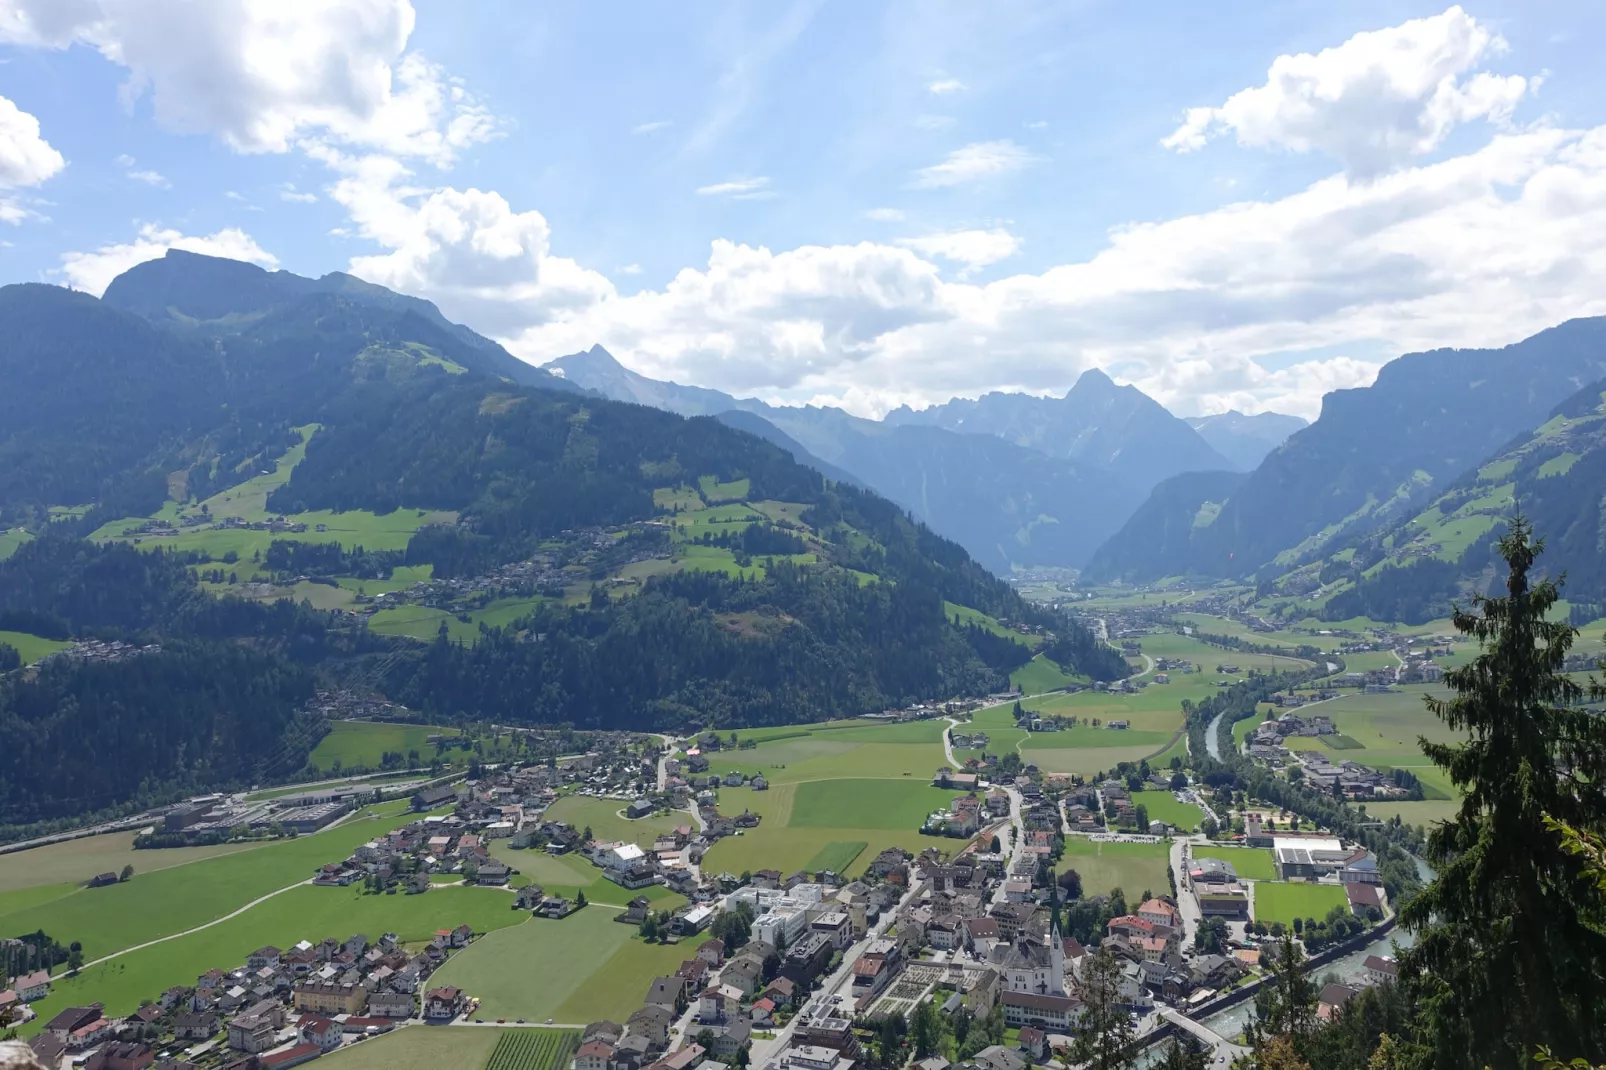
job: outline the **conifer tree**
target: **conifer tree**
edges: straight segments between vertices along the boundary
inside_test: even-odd
[[[1092,1070],[1125,1070],[1133,1065],[1134,1029],[1131,1016],[1121,1002],[1122,963],[1108,948],[1102,948],[1087,961],[1078,993],[1083,1003],[1070,1061]]]
[[[1454,697],[1427,700],[1432,711],[1467,742],[1422,742],[1423,751],[1465,793],[1453,818],[1434,827],[1427,840],[1425,856],[1438,870],[1436,879],[1402,909],[1402,922],[1417,933],[1417,944],[1402,957],[1402,981],[1421,1009],[1418,1039],[1432,1045],[1438,1066],[1511,1068],[1528,1065],[1540,1044],[1599,1062],[1606,1048],[1606,935],[1588,922],[1599,915],[1601,889],[1589,879],[1587,859],[1569,849],[1553,821],[1590,835],[1606,826],[1606,719],[1582,708],[1581,700],[1606,695],[1598,682],[1584,688],[1561,672],[1577,629],[1547,617],[1560,596],[1557,582],[1531,582],[1529,574],[1544,546],[1518,516],[1498,545],[1507,566],[1505,597],[1475,599],[1475,612],[1456,611],[1454,625],[1481,643],[1476,660],[1444,675]]]

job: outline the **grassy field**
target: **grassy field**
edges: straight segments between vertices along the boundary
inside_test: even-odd
[[[38,929],[82,942],[86,958],[91,960],[134,945],[187,930],[227,914],[259,897],[309,878],[319,865],[348,856],[356,845],[405,822],[406,802],[384,803],[323,832],[151,872],[139,872],[127,883],[95,889],[64,883],[0,893],[0,932],[31,932]],[[26,853],[0,857],[0,867],[26,865]]]
[[[1334,906],[1348,906],[1344,889],[1335,885],[1259,882],[1254,886],[1254,918],[1268,924],[1279,921],[1290,928],[1295,918],[1322,920]]]
[[[252,949],[270,943],[286,948],[301,939],[316,941],[331,936],[342,939],[358,931],[374,937],[391,930],[409,944],[427,943],[437,929],[469,924],[479,933],[521,922],[530,915],[512,909],[513,896],[504,889],[441,885],[422,895],[366,895],[358,888],[297,887],[266,900],[235,917],[195,933],[133,951],[56,982],[52,998],[65,1005],[101,1000],[112,1014],[125,1014],[137,1008],[142,998],[152,998],[174,983],[192,983],[197,975],[212,967],[228,968],[241,963]]]
[[[1107,894],[1117,888],[1122,889],[1129,903],[1135,904],[1143,890],[1163,894],[1169,887],[1167,876],[1169,849],[1167,844],[1106,843],[1093,841],[1083,836],[1067,836],[1065,850],[1059,865],[1060,870],[1075,869],[1082,878],[1084,895]]]
[[[859,858],[868,845],[866,841],[833,841],[820,850],[805,868],[809,871],[816,873],[822,870],[829,870],[840,874],[847,871],[854,861]]]
[[[29,532],[21,528],[14,528],[0,531],[0,561],[10,556],[25,542],[33,537]]]
[[[205,859],[261,848],[264,844],[234,844],[153,850],[135,850],[132,845],[136,833],[124,832],[79,838],[28,850],[0,855],[0,893],[58,885],[77,885],[103,872],[120,872],[125,865],[134,865],[136,876],[146,874]]]
[[[415,749],[426,764],[433,755],[436,747],[426,738],[432,735],[457,736],[461,731],[455,728],[361,721],[334,721],[330,731],[310,754],[308,763],[325,770],[333,769],[337,761],[345,768],[360,766],[379,767],[384,752],[400,752],[405,756]]]
[[[432,984],[453,984],[482,1001],[477,1017],[543,1021],[549,1017],[562,1024],[582,1024],[606,1017],[620,1022],[639,1006],[653,977],[674,971],[702,940],[687,940],[675,945],[647,944],[632,927],[612,921],[615,911],[598,904],[560,921],[533,919],[488,935],[451,959],[431,979]]]
[[[445,1066],[456,1070],[484,1070],[491,1054],[504,1034],[529,1031],[515,1027],[454,1028],[413,1026],[345,1047],[326,1056],[319,1066],[339,1070],[440,1070]]]
[[[804,782],[797,785],[789,826],[795,828],[826,828],[917,829],[931,812],[948,807],[957,793],[923,784],[870,778]]]
[[[1056,663],[1039,653],[1025,665],[1010,674],[1010,683],[1029,695],[1035,695],[1062,688],[1085,679],[1067,674]]]
[[[1150,819],[1163,821],[1186,832],[1194,830],[1203,819],[1203,811],[1195,804],[1179,802],[1170,791],[1155,790],[1132,793],[1133,804],[1146,806]]]
[[[1194,858],[1213,858],[1231,863],[1240,878],[1258,881],[1272,881],[1276,879],[1275,861],[1271,851],[1258,848],[1245,848],[1209,845],[1195,845],[1190,849]]]
[[[678,824],[691,823],[690,814],[658,815],[632,820],[619,816],[619,811],[628,804],[618,799],[601,799],[571,795],[556,800],[547,810],[546,819],[568,822],[578,829],[591,828],[595,839],[630,841],[649,850],[659,834],[672,830]]]
[[[604,902],[619,902],[639,894],[654,900],[660,909],[672,909],[684,902],[684,898],[659,884],[635,891],[627,891],[606,880],[601,871],[577,854],[554,856],[539,850],[514,850],[504,838],[491,842],[491,853],[509,865],[516,873],[509,885],[516,888],[532,883],[542,886],[546,891],[570,898],[583,891],[589,900]]]
[[[57,651],[64,649],[70,645],[65,642],[47,639],[24,632],[8,631],[0,630],[0,644],[10,645],[18,651],[24,665],[31,664]]]

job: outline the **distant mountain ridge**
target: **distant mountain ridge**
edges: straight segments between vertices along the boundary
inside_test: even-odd
[[[1247,472],[1256,468],[1268,454],[1309,423],[1304,418],[1267,411],[1250,416],[1231,409],[1227,412],[1208,416],[1187,418],[1186,422],[1198,432],[1200,436],[1240,470]]]
[[[862,419],[837,408],[775,406],[709,389],[650,379],[623,366],[601,346],[545,364],[569,382],[612,399],[643,404],[686,415],[746,414],[727,421],[784,446],[800,461],[828,474],[834,468],[904,506],[935,530],[955,540],[994,571],[1006,572],[1016,565],[1079,566],[1143,498],[1147,487],[1132,475],[1106,469],[1091,460],[1054,456],[991,434],[962,433],[939,427]],[[1146,401],[1193,439],[1194,433],[1140,393],[1137,402],[1109,383],[1123,405],[1140,410]],[[759,431],[752,421],[761,420],[775,429],[775,435]],[[1100,390],[1095,381],[1083,395]]]
[[[1501,349],[1441,350],[1405,355],[1383,366],[1373,386],[1332,392],[1325,396],[1320,418],[1272,452],[1225,501],[1210,524],[1170,529],[1164,537],[1124,530],[1116,540],[1157,546],[1153,560],[1134,561],[1118,546],[1096,554],[1089,579],[1114,578],[1106,569],[1121,560],[1127,579],[1148,580],[1179,571],[1217,577],[1274,576],[1324,556],[1416,511],[1437,492],[1490,457],[1514,437],[1540,425],[1557,403],[1606,374],[1606,318],[1574,319]]]
[[[271,272],[252,264],[170,248],[163,257],[138,264],[114,279],[101,299],[106,305],[135,313],[158,326],[211,333],[238,333],[275,311],[318,295],[336,295],[356,304],[389,313],[415,315],[480,356],[470,362],[479,370],[525,385],[537,385],[552,389],[567,389],[566,383],[507,352],[501,345],[445,318],[432,302],[398,293],[338,271],[313,279],[282,270]]]
[[[1119,386],[1099,369],[1090,369],[1060,398],[994,391],[975,400],[959,399],[917,411],[905,406],[888,413],[885,422],[891,426],[930,426],[961,433],[991,435],[1050,456],[1087,463],[1147,488],[1183,471],[1227,469],[1235,466],[1192,428],[1134,386]]]

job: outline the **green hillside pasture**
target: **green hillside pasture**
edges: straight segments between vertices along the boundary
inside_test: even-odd
[[[531,612],[545,600],[538,597],[499,599],[491,602],[483,608],[468,613],[469,620],[465,622],[452,613],[439,609],[411,604],[377,611],[369,619],[369,630],[379,634],[406,637],[433,642],[444,622],[450,639],[473,645],[480,636],[480,624],[495,628],[509,627]]]
[[[347,1045],[326,1056],[320,1066],[326,1070],[440,1070],[445,1067],[461,1070],[483,1070],[503,1034],[532,1031],[519,1027],[434,1028],[419,1026],[394,1030],[390,1033],[355,1044]]]
[[[1144,890],[1162,894],[1168,890],[1169,846],[1163,843],[1154,844],[1094,842],[1086,836],[1066,836],[1064,854],[1059,864],[1059,870],[1075,869],[1082,878],[1084,895],[1107,894],[1117,888],[1122,889],[1129,903],[1136,904]]]
[[[104,872],[120,872],[125,865],[134,865],[136,877],[201,860],[259,848],[264,845],[247,843],[153,850],[135,850],[132,845],[136,833],[122,832],[79,838],[0,856],[0,893],[58,885],[78,885]],[[52,890],[51,898],[57,898],[61,890]],[[0,910],[4,909],[4,899],[0,897]]]
[[[427,740],[431,735],[460,736],[459,728],[364,721],[333,721],[330,730],[309,755],[309,763],[325,770],[332,769],[337,760],[346,768],[361,766],[378,768],[385,752],[400,752],[405,756],[409,751],[417,750],[426,763],[435,752],[435,746]]]
[[[1186,734],[1179,731],[1175,736],[1173,742],[1165,750],[1148,759],[1152,767],[1168,768],[1173,757],[1186,764],[1188,757],[1188,738]]]
[[[614,910],[597,904],[561,920],[532,919],[487,935],[450,959],[431,979],[433,985],[454,985],[482,1001],[476,1017],[540,1022],[550,1017],[560,1024],[577,1025],[604,1018],[621,1021],[637,1008],[653,977],[673,972],[701,940],[687,940],[675,945],[646,944],[633,928],[613,921]]]
[[[1212,858],[1231,863],[1239,877],[1246,880],[1273,881],[1277,877],[1274,857],[1271,851],[1259,848],[1249,848],[1208,845],[1194,845],[1190,851],[1195,859]]]
[[[1044,641],[1041,636],[1020,633],[1002,624],[993,617],[973,608],[946,601],[943,604],[945,615],[951,623],[956,617],[960,626],[976,625],[994,634],[1010,639],[1034,649],[1042,645]]]
[[[1279,921],[1290,928],[1295,918],[1323,920],[1334,906],[1347,907],[1347,897],[1342,887],[1332,885],[1268,882],[1257,882],[1254,888],[1254,918],[1268,925]]]
[[[405,801],[377,806],[322,832],[152,872],[139,872],[128,882],[93,890],[69,883],[0,894],[0,932],[68,933],[83,944],[86,959],[92,960],[124,948],[190,929],[227,914],[259,897],[310,878],[320,865],[347,857],[357,845],[407,822]],[[25,856],[0,856],[8,860]]]
[[[1066,673],[1054,661],[1039,653],[1025,665],[1010,674],[1010,683],[1029,695],[1035,695],[1063,688],[1086,678],[1074,677]]]
[[[433,565],[426,565],[401,566],[393,569],[390,579],[362,579],[351,577],[341,578],[337,580],[341,587],[354,592],[366,594],[370,596],[407,589],[420,582],[426,582],[432,578]]]
[[[627,804],[624,800],[594,798],[576,795],[568,795],[557,800],[547,810],[545,816],[550,820],[567,822],[578,829],[591,828],[596,840],[633,842],[649,850],[659,835],[692,820],[688,814],[654,815],[632,821],[618,814]]]
[[[45,638],[22,632],[0,630],[0,643],[12,646],[18,651],[24,665],[32,664],[51,654],[68,647],[69,643]]]
[[[1134,806],[1141,805],[1146,806],[1150,819],[1163,821],[1184,831],[1193,831],[1203,819],[1203,812],[1196,804],[1179,802],[1170,791],[1136,791],[1131,795]]]
[[[764,520],[764,515],[755,509],[743,503],[733,503],[686,511],[671,519],[677,536],[688,542],[696,541],[705,533],[716,536],[722,533],[739,533],[752,523]]]
[[[557,1070],[568,1065],[580,1043],[581,1033],[577,1030],[543,1029],[508,1030],[502,1034],[485,1065],[485,1070]]]
[[[271,517],[266,508],[266,499],[277,489],[289,482],[295,468],[304,459],[308,443],[320,428],[316,423],[293,429],[300,435],[300,441],[274,462],[271,470],[259,472],[243,482],[216,494],[202,502],[213,517],[236,517],[248,521],[262,521]]]
[[[715,476],[705,475],[699,478],[699,489],[706,500],[711,504],[745,500],[750,492],[750,479],[744,478],[729,482],[719,482]]]
[[[144,518],[130,518],[106,523],[90,536],[94,541],[130,541],[148,548],[206,552],[219,562],[231,550],[239,557],[242,579],[255,554],[265,555],[272,541],[284,540],[314,543],[337,542],[349,550],[359,546],[372,550],[404,550],[415,531],[429,524],[449,524],[455,522],[455,512],[402,509],[382,516],[362,509],[343,512],[324,510],[290,515],[289,519],[307,524],[307,531],[295,533],[245,529],[182,529],[174,536],[123,536],[124,529],[143,523]],[[316,530],[321,523],[325,531]]]
[[[832,841],[813,857],[805,868],[813,874],[826,869],[839,874],[846,872],[868,845],[867,841]]]
[[[12,554],[24,543],[30,540],[33,536],[27,531],[21,527],[0,531],[0,560],[4,560]]]
[[[479,933],[527,920],[528,913],[512,910],[513,896],[505,889],[441,885],[422,895],[368,895],[358,888],[297,887],[262,902],[238,916],[195,933],[134,951],[55,982],[53,997],[62,1006],[101,1000],[110,1014],[127,1014],[171,985],[192,983],[197,975],[212,967],[229,968],[242,962],[250,951],[267,943],[287,948],[301,939],[344,938],[354,933],[395,932],[406,944],[425,944],[438,929],[468,924]]]
[[[703,502],[696,489],[684,484],[677,487],[664,487],[653,489],[654,506],[671,513],[677,509],[681,511],[691,511],[703,508]]]

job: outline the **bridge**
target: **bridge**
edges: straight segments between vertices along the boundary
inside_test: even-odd
[[[1201,1023],[1189,1018],[1169,1006],[1159,1006],[1158,1013],[1177,1028],[1185,1031],[1209,1047],[1222,1065],[1229,1065],[1238,1058],[1249,1054],[1250,1049],[1230,1042]]]

